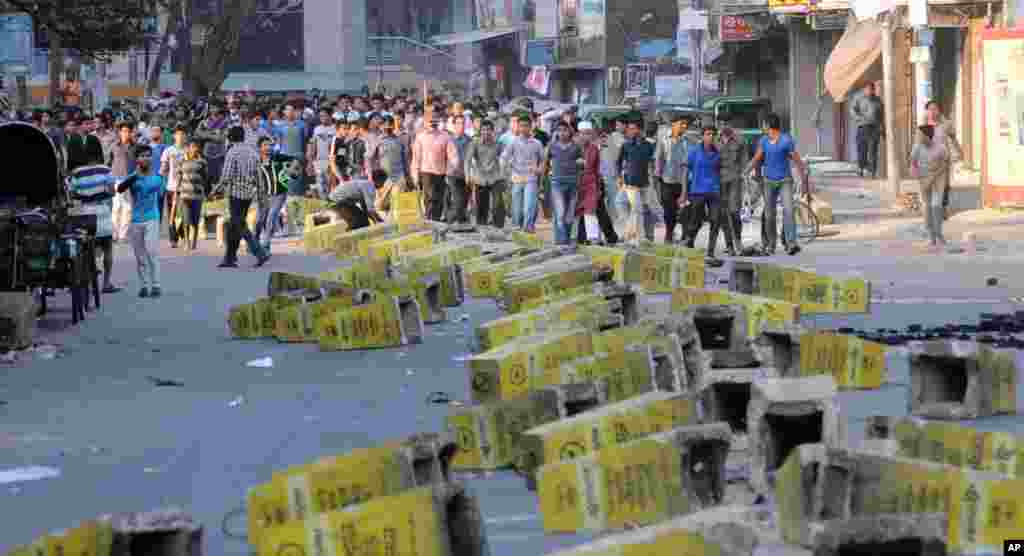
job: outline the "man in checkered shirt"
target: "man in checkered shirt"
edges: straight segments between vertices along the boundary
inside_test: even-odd
[[[238,268],[237,253],[241,240],[245,240],[250,253],[257,257],[256,267],[262,266],[271,257],[265,253],[248,228],[246,221],[250,206],[263,193],[258,190],[260,164],[259,153],[245,142],[245,133],[242,127],[235,126],[228,130],[228,139],[231,146],[225,157],[222,175],[214,193],[224,191],[228,198],[230,219],[226,241],[224,258],[218,268]]]

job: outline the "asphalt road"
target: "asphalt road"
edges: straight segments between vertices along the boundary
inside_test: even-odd
[[[55,359],[36,358],[5,367],[0,389],[0,463],[0,470],[26,465],[59,467],[61,477],[0,487],[0,551],[99,514],[179,505],[206,526],[206,555],[248,555],[247,543],[227,537],[220,526],[225,515],[243,504],[247,487],[268,480],[272,470],[423,431],[439,430],[448,407],[427,404],[427,394],[440,390],[462,399],[468,395],[465,365],[452,359],[465,352],[472,326],[498,316],[493,302],[472,300],[453,310],[450,324],[429,327],[424,344],[402,349],[322,353],[314,346],[228,340],[224,320],[229,306],[263,295],[269,270],[317,272],[333,268],[331,258],[278,254],[263,270],[216,270],[214,254],[180,257],[165,248],[163,263],[164,298],[144,301],[135,297],[134,259],[120,247],[114,280],[125,286],[124,292],[105,297],[103,310],[78,327],[45,334],[61,346]],[[494,556],[537,554],[583,542],[585,538],[542,536],[535,499],[511,473],[469,479],[482,504]],[[1008,307],[982,303],[940,304],[882,304],[869,316],[815,320],[822,326],[892,327],[975,319],[979,313]],[[862,436],[863,418],[872,414],[905,415],[906,367],[898,353],[891,356],[892,383],[878,391],[841,394],[854,440]],[[983,429],[1020,430],[1024,418],[986,419]],[[156,388],[146,379],[147,375],[184,382],[184,388]],[[272,369],[246,367],[246,362],[268,356],[274,360]],[[244,520],[236,520],[228,530],[244,531]],[[55,304],[67,307],[66,295]],[[69,318],[67,310],[52,317]],[[52,329],[53,318],[42,324]]]

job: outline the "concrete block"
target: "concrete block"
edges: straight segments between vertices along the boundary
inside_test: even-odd
[[[833,209],[831,204],[818,197],[813,197],[810,204],[812,210],[817,218],[819,225],[832,225],[834,222]]]
[[[654,254],[659,257],[678,259],[679,258],[704,260],[708,256],[705,249],[687,247],[680,244],[668,244],[641,240],[637,245],[636,249],[642,252]],[[693,287],[703,287],[701,286],[690,286]]]
[[[329,313],[321,318],[318,340],[321,351],[331,351],[382,348],[421,343],[423,338],[423,323],[418,302],[411,296],[381,296],[371,303]]]
[[[798,305],[803,314],[836,313],[870,313],[871,283],[860,277],[838,278],[771,264],[746,261],[734,261],[730,273],[730,290],[735,292],[786,301]]]
[[[821,549],[829,555],[837,544],[854,554],[898,553],[903,554],[930,554],[937,540],[945,541],[945,551],[939,554],[992,554],[1001,552],[1002,541],[1024,530],[1024,516],[1017,509],[1024,480],[1005,478],[998,474],[967,470],[929,462],[890,457],[869,452],[826,448],[821,444],[801,446],[791,454],[779,474],[776,490],[778,517],[783,538],[788,542]],[[945,518],[945,529],[934,530]],[[908,545],[899,541],[918,540]]]
[[[370,499],[398,494],[418,487],[445,483],[450,480],[449,472],[457,447],[454,437],[448,434],[427,433],[387,442],[379,446],[357,449],[345,454],[323,457],[311,463],[292,467],[273,474],[271,480],[250,488],[247,496],[248,538],[251,545],[259,546],[266,531],[294,520],[300,521],[365,502]]]
[[[630,325],[636,323],[640,316],[637,299],[638,291],[634,286],[599,280],[592,283],[572,288],[553,296],[547,296],[526,300],[521,306],[520,312],[532,310],[565,299],[584,295],[597,294],[609,300],[615,300],[616,304],[613,308],[613,313],[622,314],[624,325]],[[596,273],[602,272],[599,268]]]
[[[911,347],[910,365],[911,391],[909,401],[909,412],[916,416],[939,419],[971,419],[1001,414],[1016,414],[1018,410],[1016,393],[1024,364],[1024,352],[1016,350],[997,350],[975,342],[949,341],[929,341]]]
[[[577,414],[607,402],[607,395],[603,385],[597,382],[544,387],[533,391],[523,398],[454,409],[445,419],[445,429],[456,438],[459,447],[451,463],[452,470],[463,471],[495,470],[514,467],[520,450],[520,443],[523,432],[539,425]]]
[[[863,340],[855,336],[809,331],[796,324],[766,325],[753,345],[760,364],[776,367],[780,376],[786,378],[795,378],[803,376],[831,375],[839,389],[878,389],[887,379],[886,355],[887,347],[880,343]]]
[[[748,338],[755,339],[766,325],[780,325],[799,322],[800,314],[799,306],[784,301],[718,290],[679,288],[673,291],[670,308],[672,312],[680,312],[700,306],[738,305],[744,307],[746,318],[746,334]]]
[[[506,276],[502,282],[503,297],[501,305],[512,314],[523,310],[523,303],[527,300],[547,297],[564,296],[568,290],[595,282],[594,269],[588,257],[578,256],[555,259],[547,264],[528,268]]]
[[[739,305],[698,305],[685,310],[681,313],[693,322],[700,339],[700,345],[704,351],[711,355],[711,368],[735,368],[755,365],[758,359],[748,340],[748,331],[749,321],[746,307]]]
[[[623,529],[631,524],[646,525],[720,504],[724,494],[724,469],[731,434],[727,425],[718,423],[678,428],[623,444],[604,447],[600,450],[568,461],[548,464],[537,471],[538,493],[545,532],[550,533],[603,532]]]
[[[374,498],[360,505],[320,515],[311,520],[290,522],[267,531],[257,549],[258,556],[278,556],[288,554],[323,554],[365,553],[388,546],[396,554],[434,554],[438,556],[487,556],[489,549],[484,532],[484,524],[478,503],[465,486],[459,483],[446,483],[410,490],[396,495]]]
[[[353,257],[346,260],[344,265],[336,269],[318,274],[317,277],[322,280],[332,281],[353,287],[371,289],[380,289],[381,282],[391,279],[394,274],[394,268],[387,260],[374,260],[364,257]]]
[[[414,252],[427,250],[435,246],[435,231],[429,230],[404,234],[391,238],[371,240],[367,247],[367,257],[371,259],[383,259],[396,262],[401,256]]]
[[[113,543],[109,552],[112,556],[201,556],[204,530],[202,525],[198,523],[189,515],[179,510],[168,509],[153,511],[101,516],[99,521],[110,525],[113,531]],[[67,550],[65,554],[80,554],[81,552]],[[60,554],[57,550],[51,554]]]
[[[773,476],[782,466],[791,451],[800,445],[821,443],[829,447],[839,447],[845,445],[846,436],[844,423],[835,399],[837,392],[833,379],[829,376],[800,378],[759,378],[754,380],[751,387],[751,397],[747,413],[747,426],[750,451],[751,485],[756,491],[764,493],[771,489]]]
[[[606,331],[594,336],[594,346],[595,352],[608,354],[613,357],[621,357],[630,345],[653,346],[656,350],[643,352],[650,360],[654,372],[652,377],[655,390],[679,391],[691,388],[702,380],[702,376],[710,369],[710,356],[701,349],[699,336],[691,319],[686,315],[662,315],[655,318],[641,320],[635,325]]]
[[[653,254],[636,251],[630,251],[624,256],[622,279],[624,283],[637,285],[644,293],[652,294],[657,293],[670,293],[677,288],[684,287],[702,288],[705,284],[705,266],[703,258],[675,258],[661,257]]]
[[[227,320],[228,331],[231,337],[237,339],[253,339],[274,337],[277,332],[277,320],[284,309],[300,305],[304,301],[300,298],[289,296],[276,296],[260,299],[252,302],[234,306],[229,309]]]
[[[347,222],[335,219],[327,221],[321,219],[318,224],[318,220],[316,215],[311,214],[306,216],[306,220],[303,232],[303,247],[307,253],[317,253],[331,250],[337,237],[350,231]]]
[[[479,258],[483,255],[483,245],[479,243],[440,243],[429,249],[409,253],[399,256],[393,263],[400,267],[422,272],[436,272],[443,268],[462,264],[468,261]]]
[[[441,280],[438,274],[405,274],[398,272],[384,259],[371,260],[366,258],[359,258],[352,261],[346,266],[320,275],[319,279],[336,281],[344,285],[356,288],[366,288],[380,295],[403,296],[409,295],[414,296],[419,306],[423,322],[429,324],[447,321],[447,312],[442,305],[441,288]]]
[[[475,335],[478,348],[482,351],[493,349],[521,337],[561,329],[578,327],[596,332],[622,325],[623,319],[616,309],[622,310],[617,299],[609,300],[598,294],[591,293],[571,297],[484,323],[476,328]]]
[[[868,419],[866,427],[866,438],[880,442],[888,441],[892,443],[891,455],[904,458],[918,459],[965,468],[999,473],[1009,477],[1024,478],[1024,436],[1008,432],[983,432],[973,428],[948,422],[929,422],[913,417],[897,417],[875,416]]]
[[[36,302],[32,294],[28,292],[0,292],[0,347],[13,350],[25,349],[32,345],[36,329]]]
[[[363,242],[399,232],[399,228],[396,224],[387,223],[383,224],[376,224],[356,230],[340,230],[327,242],[326,248],[339,258],[356,257],[361,255],[359,247]]]
[[[310,296],[302,298],[302,303],[286,306],[278,310],[276,319],[274,337],[279,341],[287,343],[316,343],[318,337],[323,333],[322,328],[328,314],[373,302],[376,298],[376,293],[357,289],[355,294],[350,294],[351,290],[345,288],[337,291],[327,291],[325,295]]]
[[[623,401],[595,408],[568,418],[535,427],[525,432],[520,441],[520,453],[517,459],[517,470],[526,477],[528,490],[536,489],[535,473],[538,468],[549,463],[568,460],[597,451],[606,446],[616,445],[680,427],[700,423],[697,398],[691,394],[672,392],[652,392]]]
[[[545,245],[543,239],[536,234],[523,232],[524,231],[514,230],[509,235],[512,241],[520,245],[535,248],[543,248]]]
[[[530,391],[546,385],[560,383],[560,364],[576,358],[594,353],[590,332],[577,328],[519,338],[494,349],[473,356],[468,362],[471,395],[474,402],[482,403],[523,397]]]
[[[495,256],[490,263],[475,264],[466,268],[471,296],[498,298],[502,296],[501,288],[505,276],[518,270],[542,263],[546,261],[564,256],[569,252],[563,248],[551,248],[534,251],[528,251],[517,256],[512,252]]]
[[[753,523],[755,510],[746,507],[724,506],[701,511],[630,531],[609,535],[586,544],[553,553],[549,556],[740,556],[753,556],[761,553],[757,549],[771,542]],[[810,551],[794,552],[780,552],[772,550],[771,555],[811,556]]]

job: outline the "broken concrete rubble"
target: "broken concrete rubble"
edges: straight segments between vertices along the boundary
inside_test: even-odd
[[[910,362],[911,391],[909,399],[909,412],[913,415],[928,418],[962,420],[1002,414],[1016,414],[1018,410],[1016,391],[1021,380],[1021,372],[1024,368],[1024,351],[1012,350],[997,350],[976,342],[951,340],[924,342],[911,347]]]
[[[569,460],[601,449],[606,446],[617,445],[679,427],[700,424],[697,400],[693,395],[676,392],[652,392],[623,401],[595,408],[568,418],[535,427],[525,432],[519,441],[520,453],[517,459],[517,470],[526,477],[528,490],[535,490],[535,470],[548,463]]]
[[[682,427],[623,444],[604,447],[600,450],[567,461],[548,464],[537,470],[538,493],[545,532],[553,533],[598,532],[620,530],[631,524],[645,525],[720,504],[724,495],[724,470],[731,434],[726,423]]]
[[[832,376],[818,376],[801,378],[756,378],[751,385],[751,396],[747,412],[747,430],[750,454],[750,482],[755,491],[765,493],[771,491],[772,477],[784,463],[790,452],[799,445],[821,443],[830,447],[844,447],[846,438],[844,422],[840,414],[836,398],[837,391]]]

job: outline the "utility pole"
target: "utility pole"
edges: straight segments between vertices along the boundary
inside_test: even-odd
[[[885,104],[883,112],[884,118],[886,166],[886,173],[889,189],[896,194],[900,194],[901,182],[900,162],[898,158],[895,107],[895,70],[893,57],[894,53],[894,31],[895,22],[891,13],[883,16],[882,25],[883,98]]]

